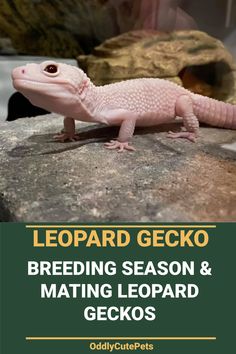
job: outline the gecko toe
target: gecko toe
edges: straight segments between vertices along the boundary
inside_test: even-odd
[[[190,141],[195,143],[196,141],[196,134],[193,132],[183,131],[174,133],[174,132],[169,131],[167,135],[167,138],[178,139],[180,138],[189,140]]]
[[[123,153],[124,151],[124,146],[121,146],[119,147],[117,152],[119,153]]]
[[[119,154],[120,153],[125,151],[126,150],[131,151],[135,151],[135,148],[131,146],[130,146],[128,142],[120,142],[116,140],[113,140],[109,142],[104,144],[107,149],[113,150],[118,149]]]
[[[63,134],[58,134],[53,137],[53,139],[57,142],[74,142],[78,140],[79,140],[79,135],[77,134],[61,133]]]

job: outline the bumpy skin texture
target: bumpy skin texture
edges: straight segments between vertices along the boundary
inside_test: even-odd
[[[176,117],[183,117],[184,131],[174,133],[169,131],[168,138],[185,138],[191,141],[195,141],[199,128],[199,122],[203,122],[213,126],[231,129],[236,129],[236,106],[217,101],[203,96],[194,94],[180,86],[168,81],[154,78],[145,78],[130,80],[104,86],[96,87],[81,69],[65,64],[47,61],[40,64],[28,64],[22,67],[15,68],[12,73],[13,86],[29,99],[31,103],[44,109],[64,115],[64,131],[55,137],[58,141],[75,140],[80,138],[75,132],[75,120],[104,123],[108,125],[115,125],[120,126],[118,138],[104,145],[109,149],[117,149],[121,152],[125,150],[135,150],[129,143],[136,126],[153,126],[172,121]]]

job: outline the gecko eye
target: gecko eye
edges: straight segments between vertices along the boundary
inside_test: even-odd
[[[44,71],[49,73],[52,74],[56,74],[58,70],[58,69],[57,65],[51,64],[47,65],[44,69]]]

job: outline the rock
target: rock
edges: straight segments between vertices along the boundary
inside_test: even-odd
[[[236,71],[236,66],[231,55],[220,41],[200,31],[178,31],[170,33],[164,33],[153,31],[146,31],[132,31],[107,40],[102,44],[94,49],[94,53],[86,56],[82,55],[78,57],[79,64],[87,73],[94,83],[100,85],[134,78],[145,77],[155,77],[172,80],[180,84],[194,92],[219,99],[231,102],[235,99],[236,82],[234,76]]]
[[[81,133],[81,138],[78,142],[61,144],[53,141],[53,135],[62,128],[62,118],[55,115],[48,115],[35,118],[23,119],[13,122],[0,123],[0,221],[51,222],[91,222],[164,221],[210,221],[236,221],[236,189],[236,174],[235,151],[229,150],[229,144],[236,140],[235,131],[202,127],[200,131],[200,136],[196,144],[181,140],[176,141],[166,138],[166,131],[170,129],[168,125],[155,128],[138,129],[133,140],[137,152],[120,154],[105,149],[102,143],[117,135],[117,129],[77,122],[77,126]],[[175,129],[180,128],[176,122]]]

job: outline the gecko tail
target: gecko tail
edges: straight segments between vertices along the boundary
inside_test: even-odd
[[[208,124],[212,126],[225,128],[230,129],[236,129],[236,105],[229,104],[206,97],[198,95],[194,95],[193,98],[194,113],[198,118],[200,122]]]

